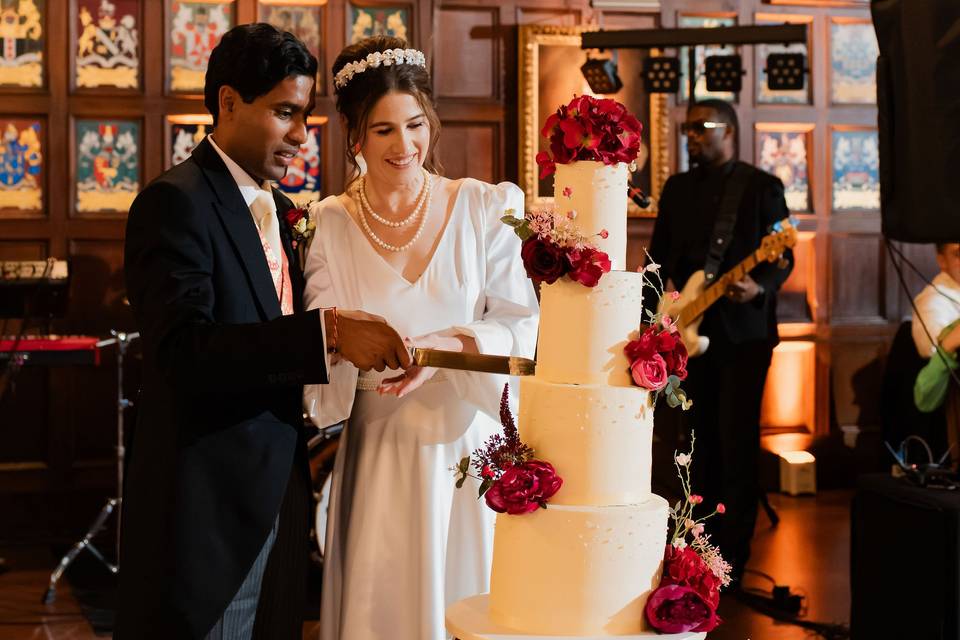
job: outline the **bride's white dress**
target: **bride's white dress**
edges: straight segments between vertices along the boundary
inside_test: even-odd
[[[346,362],[333,365],[330,384],[307,387],[304,399],[315,423],[323,427],[349,417],[334,467],[325,552],[321,622],[323,640],[443,640],[445,606],[460,599],[489,590],[494,514],[478,497],[475,483],[456,491],[451,467],[499,430],[499,399],[507,376],[444,370],[403,399],[376,393],[376,381],[397,372],[362,373]],[[492,185],[465,178],[458,189],[450,218],[427,269],[415,283],[408,282],[379,255],[335,196],[312,205],[318,227],[306,262],[306,304],[308,308],[337,306],[381,315],[406,338],[444,330],[474,337],[482,353],[533,357],[538,323],[538,303],[520,260],[520,241],[499,219],[510,208],[523,215],[523,193],[511,183]]]

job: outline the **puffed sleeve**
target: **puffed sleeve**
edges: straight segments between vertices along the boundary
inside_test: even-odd
[[[350,307],[349,292],[339,290],[335,284],[331,260],[336,260],[334,244],[328,241],[339,234],[330,231],[322,213],[327,200],[310,206],[310,215],[317,223],[315,235],[308,252],[304,272],[306,283],[304,298],[305,308],[309,310],[320,308],[341,307]],[[304,390],[304,408],[313,423],[322,428],[345,420],[351,413],[357,385],[358,369],[347,361],[341,360],[330,367],[328,385],[305,385]]]
[[[520,254],[521,243],[513,229],[499,220],[506,210],[513,209],[516,216],[522,216],[524,209],[524,194],[515,184],[506,182],[495,185],[483,185],[481,221],[478,227],[483,233],[482,255],[485,271],[483,287],[484,303],[480,316],[470,323],[452,328],[452,332],[474,337],[480,353],[496,355],[510,355],[532,358],[535,352],[539,319],[539,306],[533,286],[525,271]],[[499,420],[499,400],[508,376],[463,372],[446,371],[446,375],[452,382],[459,395],[493,417]]]

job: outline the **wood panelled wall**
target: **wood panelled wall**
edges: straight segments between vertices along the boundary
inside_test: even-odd
[[[800,347],[783,349],[782,362],[795,361],[774,376],[785,389],[799,390],[802,421],[782,425],[768,409],[769,432],[799,433],[806,445],[813,436],[831,436],[841,424],[877,429],[877,401],[882,360],[893,330],[909,303],[899,292],[884,254],[878,214],[830,215],[828,141],[830,124],[875,125],[874,107],[831,107],[827,91],[827,33],[829,16],[867,17],[867,9],[772,5],[756,0],[662,0],[661,8],[598,10],[587,0],[412,0],[413,42],[430,60],[443,128],[439,155],[450,177],[470,176],[493,182],[518,179],[517,105],[518,30],[521,25],[598,25],[608,28],[652,28],[675,25],[678,13],[724,12],[735,15],[739,24],[751,24],[757,12],[805,15],[811,19],[813,104],[808,106],[757,106],[749,89],[740,95],[741,143],[745,160],[753,161],[755,122],[799,122],[812,124],[813,214],[802,217],[797,272],[790,282],[812,309],[811,322],[787,324],[784,333]],[[200,96],[170,96],[164,90],[164,0],[145,0],[141,27],[143,90],[132,94],[94,95],[71,92],[69,78],[70,0],[46,0],[47,82],[40,91],[0,91],[0,116],[39,115],[46,127],[46,201],[44,217],[25,219],[0,218],[0,260],[69,257],[74,262],[70,314],[50,327],[56,332],[106,335],[111,328],[132,329],[132,320],[124,302],[122,274],[123,217],[81,218],[71,216],[71,123],[74,118],[111,116],[139,119],[142,129],[142,184],[164,170],[166,115],[204,113]],[[108,350],[101,368],[23,369],[14,392],[0,402],[0,540],[46,539],[71,540],[84,529],[105,496],[114,492],[115,376]],[[322,139],[322,195],[339,192],[344,179],[343,145],[328,79],[320,84],[316,114],[329,117]],[[330,0],[322,9],[321,65],[326,71],[346,41],[349,6],[345,0]],[[631,259],[636,263],[652,228],[652,220],[631,219]],[[237,23],[254,21],[258,12],[256,0],[236,0]],[[671,99],[674,126],[672,164],[676,167],[676,126],[683,118],[684,106]],[[753,87],[754,57],[745,54],[745,87]],[[911,250],[930,272],[933,257],[922,247]],[[132,359],[128,381],[131,393],[138,383],[137,361]]]

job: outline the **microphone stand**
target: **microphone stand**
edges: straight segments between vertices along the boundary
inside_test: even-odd
[[[127,333],[111,330],[112,337],[96,343],[98,348],[113,345],[117,346],[116,364],[117,376],[117,439],[116,456],[117,490],[116,497],[109,498],[84,536],[69,549],[50,576],[49,585],[42,598],[43,604],[52,604],[56,598],[56,586],[65,571],[82,550],[88,550],[115,576],[119,570],[119,555],[121,516],[119,508],[122,501],[125,448],[124,443],[124,424],[125,410],[133,404],[124,395],[123,384],[124,376],[123,371],[126,352],[131,342],[139,338],[140,333]],[[117,518],[115,548],[117,561],[111,564],[92,542],[93,538],[104,529],[109,518],[116,510]]]

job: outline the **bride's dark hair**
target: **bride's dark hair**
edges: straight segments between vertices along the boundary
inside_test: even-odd
[[[430,143],[424,166],[428,171],[438,174],[443,171],[436,156],[436,145],[440,131],[440,122],[434,102],[432,85],[426,68],[412,64],[395,64],[369,68],[362,73],[355,74],[346,85],[335,90],[337,111],[345,119],[347,130],[345,151],[348,163],[353,169],[354,178],[359,174],[359,167],[352,151],[354,147],[362,142],[370,112],[382,97],[392,91],[410,94],[415,98],[423,111],[430,127]],[[388,36],[374,36],[360,41],[343,49],[332,66],[333,77],[347,64],[365,59],[367,55],[392,49],[405,49],[409,47],[404,39]]]

